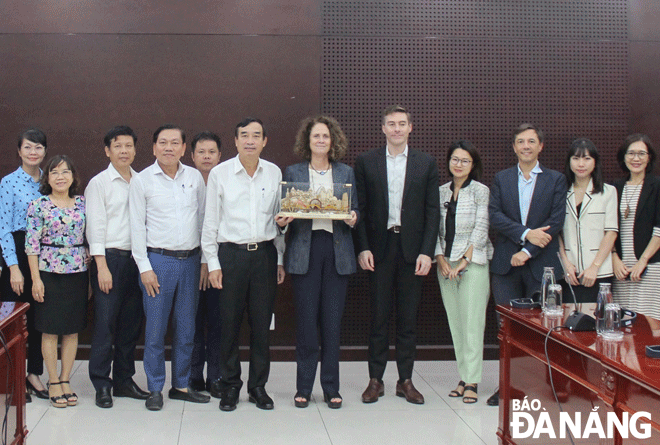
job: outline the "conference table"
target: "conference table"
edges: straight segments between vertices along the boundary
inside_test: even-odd
[[[571,431],[574,444],[660,444],[660,359],[646,357],[646,345],[660,345],[660,322],[639,314],[632,326],[623,328],[624,336],[622,341],[607,341],[597,336],[595,332],[575,332],[562,327],[575,305],[564,305],[564,316],[547,317],[538,309],[518,309],[506,306],[496,306],[502,320],[498,336],[500,343],[500,396],[498,437],[501,444],[570,444]],[[581,308],[584,313],[593,314],[593,305],[585,304]]]

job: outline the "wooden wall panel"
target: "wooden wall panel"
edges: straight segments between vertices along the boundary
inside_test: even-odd
[[[135,34],[219,34],[258,35],[318,35],[320,26],[319,13],[319,3],[314,0],[262,0],[257,2],[249,0],[228,0],[218,1],[196,0],[187,2],[175,0],[146,0],[142,1],[120,0],[105,1],[101,0],[3,0],[0,4],[0,33],[48,33]]]
[[[660,22],[660,2],[653,0],[628,0],[628,19],[629,36],[631,40],[635,40],[652,41],[656,43],[660,41],[660,28],[658,25]],[[656,65],[659,59],[655,59]]]
[[[223,160],[236,155],[233,139],[234,125],[247,115],[255,115],[264,120],[270,140],[263,157],[285,165],[295,160],[291,151],[298,122],[306,116],[317,112],[319,107],[319,62],[320,40],[315,37],[275,36],[251,37],[232,36],[114,35],[0,35],[0,58],[7,69],[0,88],[0,141],[14,149],[16,136],[23,128],[34,125],[40,127],[48,134],[51,153],[67,153],[81,163],[84,182],[107,165],[101,144],[103,135],[112,126],[125,123],[137,130],[139,141],[135,168],[141,169],[153,162],[150,137],[160,124],[171,122],[182,126],[190,136],[207,128],[219,132],[223,142]],[[2,157],[1,166],[3,175],[15,168],[15,157]]]

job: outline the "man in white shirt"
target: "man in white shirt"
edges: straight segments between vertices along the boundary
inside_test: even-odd
[[[131,256],[131,241],[128,203],[129,185],[132,177],[136,174],[131,165],[135,157],[137,137],[131,128],[126,126],[118,126],[111,129],[104,137],[105,154],[111,160],[108,168],[91,179],[85,191],[87,224],[86,235],[94,262],[92,266],[92,284],[94,291],[95,320],[89,362],[89,374],[96,391],[96,405],[102,408],[109,408],[113,406],[111,390],[114,386],[114,397],[128,397],[145,400],[149,394],[138,387],[131,377],[135,374],[134,352],[140,333],[143,318],[142,295],[139,285],[139,274],[136,263]],[[114,375],[110,379],[111,366]]]
[[[192,355],[190,387],[195,390],[200,391],[207,390],[213,397],[220,398],[220,364],[219,360],[220,338],[219,290],[210,286],[208,279],[208,266],[203,262],[200,283],[200,295],[195,324],[194,345]],[[202,176],[206,185],[211,170],[219,163],[221,156],[221,141],[218,135],[209,131],[203,131],[194,136],[191,142],[191,155],[193,163]],[[206,382],[204,378],[204,369],[206,363],[207,373]]]
[[[188,388],[193,344],[195,318],[199,294],[200,270],[202,259],[200,255],[200,235],[204,212],[205,188],[202,176],[196,169],[183,165],[180,161],[186,150],[184,131],[174,125],[163,125],[155,131],[153,137],[153,151],[157,161],[135,176],[131,182],[129,194],[129,203],[132,251],[140,273],[143,302],[146,319],[144,365],[150,393],[145,406],[150,410],[161,410],[163,405],[162,391],[165,381],[165,366],[164,339],[170,314],[173,320],[172,369],[172,387],[169,392],[169,398],[198,403],[209,403],[210,397]]]
[[[277,166],[259,157],[267,142],[266,133],[261,120],[247,117],[236,126],[235,139],[238,155],[214,168],[209,175],[205,217],[202,236],[202,247],[208,260],[209,280],[214,288],[220,289],[220,308],[222,332],[220,354],[220,366],[222,397],[220,403],[220,410],[229,411],[235,410],[242,385],[238,341],[243,315],[247,308],[250,323],[250,366],[248,382],[249,400],[262,409],[273,409],[274,403],[265,390],[270,368],[269,345],[269,331],[277,285],[284,280],[283,256],[284,240],[280,229],[293,219],[275,216],[279,212],[281,172]]]

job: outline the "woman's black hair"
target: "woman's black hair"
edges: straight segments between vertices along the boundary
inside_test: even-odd
[[[469,179],[479,181],[481,177],[483,169],[479,153],[471,142],[467,140],[459,140],[451,143],[447,152],[446,161],[446,167],[451,177],[452,175],[451,171],[449,168],[450,160],[455,150],[460,149],[466,150],[472,159],[472,167],[468,177]]]
[[[593,184],[593,188],[589,193],[602,193],[603,188],[602,161],[595,145],[590,139],[584,138],[578,138],[573,141],[567,153],[565,164],[565,175],[567,179],[568,188],[575,182],[575,175],[571,168],[571,157],[586,157],[588,156],[594,159],[595,165],[593,172],[591,174]]]

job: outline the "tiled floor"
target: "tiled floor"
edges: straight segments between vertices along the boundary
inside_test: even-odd
[[[295,363],[273,363],[267,389],[275,402],[274,411],[261,411],[248,401],[244,387],[237,410],[229,413],[219,411],[217,398],[203,405],[168,400],[165,392],[165,406],[161,412],[147,412],[142,401],[118,398],[113,409],[102,410],[94,405],[94,390],[88,377],[86,361],[76,363],[71,385],[81,398],[78,406],[59,409],[51,407],[47,401],[34,398],[27,410],[28,441],[29,445],[72,445],[135,444],[178,445],[230,444],[341,445],[433,444],[488,445],[498,444],[496,436],[498,409],[485,406],[485,401],[497,385],[498,361],[485,362],[483,378],[479,388],[480,400],[474,405],[463,404],[461,400],[446,397],[458,380],[454,361],[416,362],[413,381],[427,401],[423,406],[413,405],[393,394],[397,376],[395,363],[389,363],[385,377],[386,395],[374,404],[363,404],[359,398],[367,383],[367,365],[362,362],[341,362],[341,393],[345,401],[341,410],[331,410],[323,403],[318,378],[311,405],[306,409],[295,408],[293,404],[295,389]],[[140,361],[135,379],[141,387],[146,388],[146,378]]]

